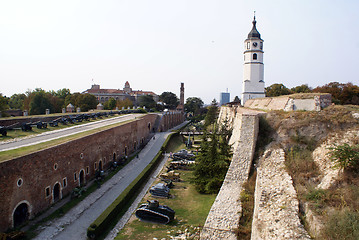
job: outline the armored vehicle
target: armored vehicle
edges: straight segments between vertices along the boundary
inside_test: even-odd
[[[174,219],[175,211],[169,207],[165,205],[159,205],[159,202],[156,200],[152,200],[147,202],[149,203],[143,204],[137,209],[135,213],[136,217],[140,219],[141,221],[145,221],[163,224],[167,224],[168,223]]]
[[[150,192],[152,196],[157,197],[161,197],[168,198],[169,196],[169,192],[170,190],[168,186],[167,186],[163,183],[158,183],[150,188],[149,192]]]

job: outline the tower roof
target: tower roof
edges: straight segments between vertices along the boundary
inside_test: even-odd
[[[254,15],[253,25],[252,29],[249,33],[248,35],[248,39],[258,38],[261,39],[260,34],[256,28],[256,20]]]

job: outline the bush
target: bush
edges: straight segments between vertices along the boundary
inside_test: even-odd
[[[346,210],[341,211],[337,211],[333,213],[330,217],[323,230],[323,238],[333,240],[339,239],[346,240],[355,240],[359,239],[359,213]]]
[[[329,148],[331,151],[329,152],[330,158],[335,164],[334,168],[338,168],[346,170],[350,170],[354,171],[359,169],[359,145],[357,145],[351,146],[346,143],[345,144]]]

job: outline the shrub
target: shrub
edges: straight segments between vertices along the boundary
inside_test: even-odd
[[[329,152],[330,158],[335,164],[334,168],[338,168],[346,170],[357,170],[359,167],[359,145],[357,145],[351,146],[346,143],[345,144],[329,148],[331,151]]]
[[[334,212],[329,218],[328,222],[325,224],[322,235],[323,235],[323,238],[333,240],[339,239],[348,240],[355,240],[359,239],[359,213],[350,211],[346,209],[346,210]]]

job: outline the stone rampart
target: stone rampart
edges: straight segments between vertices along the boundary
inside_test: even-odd
[[[275,240],[300,239],[311,239],[301,223],[298,215],[299,213],[299,203],[297,199],[297,195],[293,185],[292,178],[287,172],[284,165],[285,157],[284,151],[281,149],[272,149],[266,151],[259,163],[257,170],[257,176],[255,192],[255,202],[253,218],[251,240],[271,239]]]
[[[239,220],[241,216],[242,208],[240,200],[240,195],[243,183],[247,181],[255,148],[255,144],[258,132],[259,124],[258,112],[239,108],[221,107],[221,112],[223,117],[223,112],[229,113],[228,117],[233,119],[233,131],[231,139],[233,150],[233,157],[223,184],[212,206],[201,233],[201,239],[237,239],[235,230],[238,229],[239,224]]]
[[[295,94],[276,97],[270,97],[262,98],[250,99],[246,101],[244,107],[256,109],[269,110],[282,110],[287,111],[300,110],[315,111],[319,111],[327,106],[331,105],[331,94],[310,93],[308,94]]]

